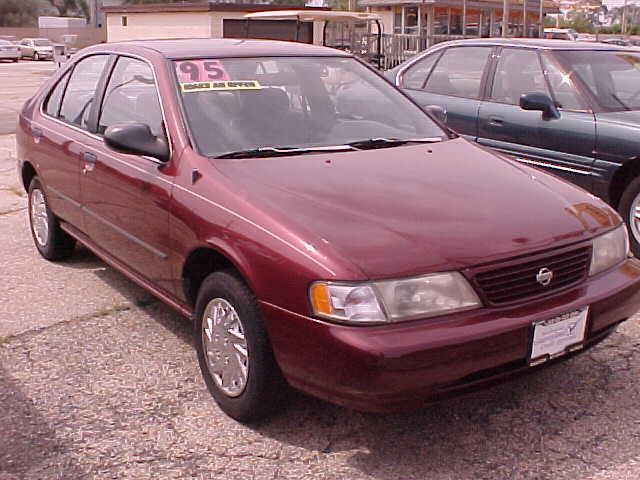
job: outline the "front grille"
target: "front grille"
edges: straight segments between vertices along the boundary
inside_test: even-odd
[[[503,262],[498,265],[486,267],[472,274],[474,282],[485,301],[492,305],[502,305],[552,294],[575,285],[587,278],[591,256],[591,246],[584,246],[576,248],[562,249]],[[544,286],[537,279],[537,274],[544,268],[551,270],[553,276],[549,284]]]

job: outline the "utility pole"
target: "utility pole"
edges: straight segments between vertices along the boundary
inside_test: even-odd
[[[622,20],[621,33],[624,35],[626,32],[626,18],[627,4],[627,0],[624,0],[623,10],[622,15]]]

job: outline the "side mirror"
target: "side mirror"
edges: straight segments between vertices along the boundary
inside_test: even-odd
[[[547,95],[543,93],[535,92],[533,93],[523,94],[520,98],[520,107],[524,110],[530,110],[541,111],[543,114],[543,118],[547,119],[560,118],[560,114],[553,100]]]
[[[107,146],[112,149],[121,153],[147,156],[155,158],[162,162],[168,162],[170,154],[168,145],[165,140],[154,135],[151,131],[148,125],[136,122],[127,122],[125,123],[117,123],[107,128],[104,134],[104,139]]]
[[[446,123],[447,117],[447,113],[445,108],[441,106],[437,105],[426,105],[425,110],[442,123]]]

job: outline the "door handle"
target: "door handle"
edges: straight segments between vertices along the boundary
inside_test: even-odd
[[[503,126],[504,122],[503,118],[495,116],[489,116],[489,124],[495,126]]]
[[[39,128],[35,127],[31,127],[31,133],[35,141],[37,142],[41,139],[43,135],[43,131]]]
[[[83,161],[82,173],[85,174],[94,170],[95,164],[97,160],[97,156],[90,152],[83,152],[81,156]]]
[[[82,157],[84,162],[88,163],[95,164],[97,157],[95,154],[88,152],[83,152]]]

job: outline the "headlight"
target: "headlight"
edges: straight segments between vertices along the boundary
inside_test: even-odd
[[[614,230],[598,237],[593,240],[593,250],[589,275],[594,275],[614,266],[623,261],[629,255],[629,247],[628,234],[624,224]]]
[[[316,282],[311,286],[310,293],[311,302],[314,312],[318,316],[347,323],[361,324],[394,322],[432,316],[480,307],[481,303],[475,292],[461,274],[454,272],[447,272],[406,279],[354,284],[348,284],[325,282]]]

